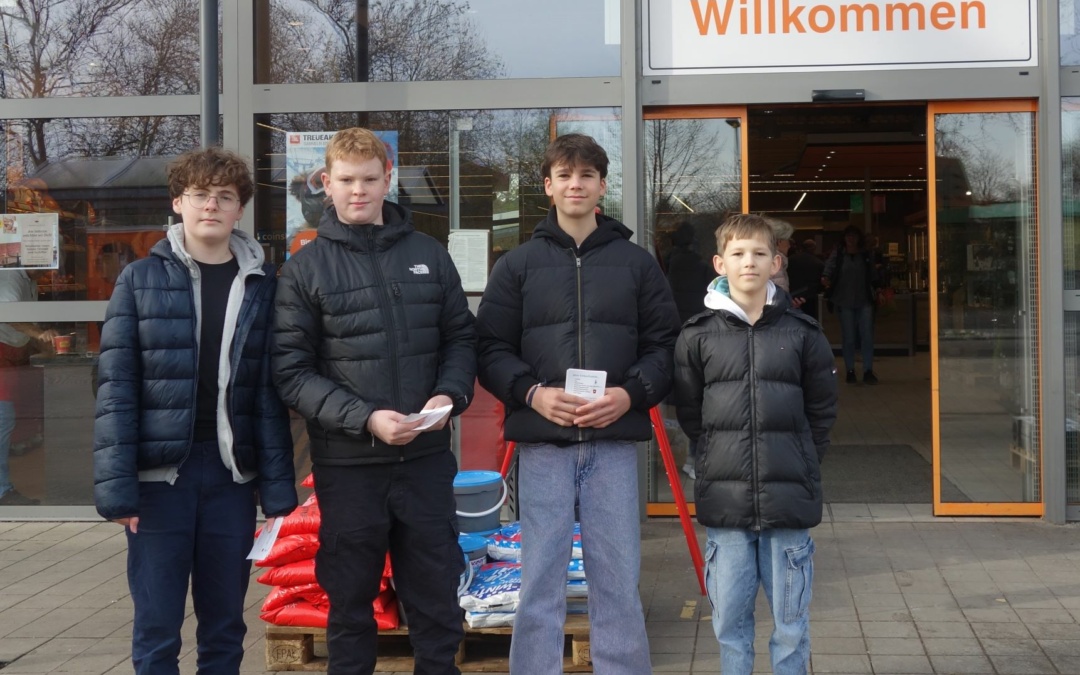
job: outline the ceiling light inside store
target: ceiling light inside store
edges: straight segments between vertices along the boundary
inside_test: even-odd
[[[803,192],[801,196],[797,202],[792,210],[797,211],[799,207],[803,202],[807,195],[807,192]]]
[[[304,22],[300,21],[291,21],[287,24],[292,27],[299,27],[304,25]]]

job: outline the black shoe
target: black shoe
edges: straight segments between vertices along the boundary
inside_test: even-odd
[[[863,375],[863,383],[869,385],[875,385],[879,383],[878,379],[875,375],[872,370],[866,370]]]
[[[846,383],[852,384],[857,382],[856,374],[854,370],[848,370],[846,377]]]
[[[13,488],[0,496],[0,506],[35,506],[40,504],[40,500],[26,497]]]

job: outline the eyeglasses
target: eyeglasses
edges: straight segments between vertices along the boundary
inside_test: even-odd
[[[224,212],[229,212],[237,210],[240,205],[240,201],[237,196],[229,194],[221,194],[213,195],[204,191],[183,193],[188,199],[189,203],[195,208],[203,208],[209,203],[210,199],[215,199],[217,204],[218,209]]]

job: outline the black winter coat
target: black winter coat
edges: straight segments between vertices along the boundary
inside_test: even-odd
[[[184,464],[192,445],[197,392],[198,344],[193,283],[188,268],[176,257],[167,238],[155,245],[150,256],[127,265],[118,278],[108,308],[101,336],[94,441],[94,496],[98,513],[110,520],[139,515],[139,472]],[[240,471],[255,471],[260,500],[265,515],[276,516],[291,513],[297,502],[293,464],[293,444],[287,413],[274,388],[270,373],[270,331],[276,283],[276,266],[264,265],[261,273],[248,275],[230,355],[231,374],[227,405],[233,437],[233,455]]]
[[[672,354],[679,324],[671,291],[656,261],[647,251],[629,241],[631,230],[613,219],[598,215],[599,227],[576,248],[574,240],[558,226],[554,207],[535,231],[531,240],[502,256],[493,269],[478,311],[480,383],[506,405],[505,437],[512,441],[566,443],[600,439],[637,441],[650,439],[652,434],[648,411],[670,392],[673,365]],[[631,399],[631,409],[621,418],[604,429],[561,427],[547,420],[525,404],[526,393],[536,383],[562,388],[568,367],[607,371],[607,387],[624,387]]]
[[[283,265],[279,281],[273,351],[274,377],[283,401],[307,419],[313,463],[325,465],[354,465],[401,461],[450,449],[450,424],[437,431],[422,432],[407,446],[388,446],[367,430],[368,417],[378,409],[407,413],[419,412],[431,397],[442,393],[454,400],[453,416],[462,413],[472,399],[476,374],[475,327],[456,269],[445,247],[429,236],[415,231],[407,209],[387,201],[382,212],[385,225],[342,225],[332,208],[326,209],[316,237]]]
[[[707,526],[745,529],[808,528],[820,524],[823,504],[820,465],[829,444],[829,432],[836,418],[837,387],[832,349],[816,321],[789,307],[788,295],[778,290],[774,304],[768,305],[754,326],[726,310],[710,310],[695,317],[685,326],[676,346],[675,390],[678,420],[689,437],[698,440],[695,494],[698,521]]]

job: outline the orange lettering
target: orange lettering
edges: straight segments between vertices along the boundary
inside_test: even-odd
[[[925,8],[923,4],[914,2],[910,3],[902,2],[886,5],[886,31],[895,30],[894,25],[894,14],[899,13],[902,20],[900,30],[911,30],[911,24],[910,20],[912,12],[917,15],[917,19],[916,26],[917,30],[925,30]]]
[[[869,4],[862,5],[858,4],[852,4],[848,5],[841,5],[840,10],[840,28],[841,32],[849,32],[849,17],[853,15],[855,19],[855,31],[862,32],[865,30],[875,31],[879,31],[879,9],[877,5]],[[865,29],[864,18],[869,15],[870,19],[870,27]]]
[[[977,11],[977,27],[981,29],[986,29],[986,8],[983,2],[977,1],[962,2],[960,11],[961,15],[961,28],[966,29],[970,27],[969,18],[969,14],[971,10]]]
[[[717,0],[708,0],[703,18],[699,0],[691,0],[691,2],[700,35],[705,36],[709,31],[710,25],[715,23],[716,27],[716,34],[725,36],[734,0],[727,0],[722,18],[721,19]]]
[[[954,6],[946,2],[938,2],[931,7],[930,14],[930,21],[932,26],[939,30],[947,30],[952,28],[955,24],[955,10]]]
[[[793,31],[801,33],[805,33],[806,31],[799,16],[805,8],[804,6],[799,6],[792,10],[789,0],[783,0],[783,10],[782,15],[783,29],[783,33],[789,33]]]
[[[831,7],[824,5],[816,5],[809,10],[808,17],[808,23],[812,31],[819,33],[826,33],[831,31],[835,24],[835,16]],[[820,24],[817,18],[821,14],[825,14],[825,22]]]

